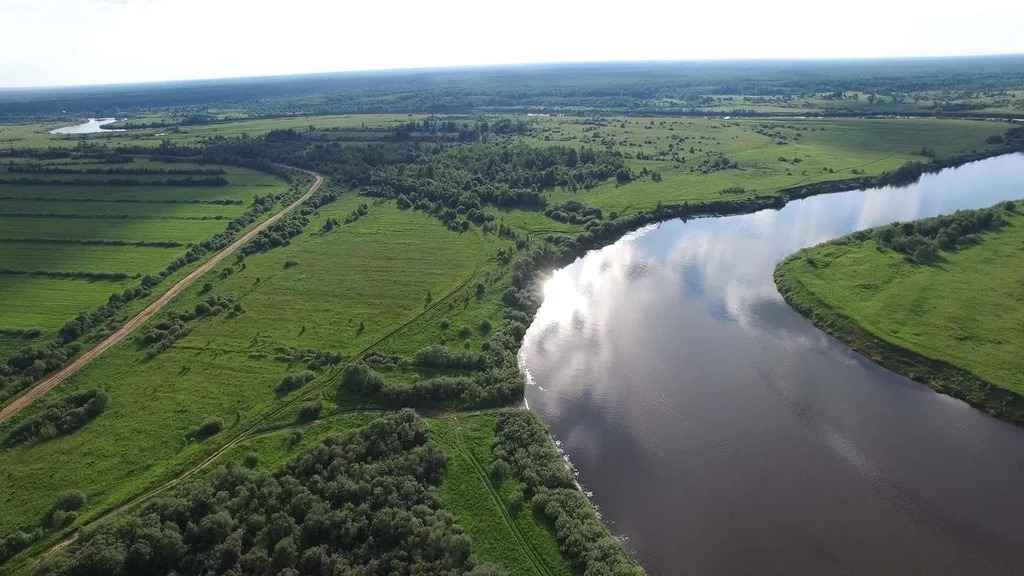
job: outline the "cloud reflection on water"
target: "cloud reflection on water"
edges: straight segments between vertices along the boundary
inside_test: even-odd
[[[668,222],[639,231],[554,273],[544,286],[545,301],[526,335],[520,359],[536,381],[526,392],[531,406],[547,421],[609,518],[628,535],[653,574],[685,561],[699,572],[748,571],[768,563],[797,570],[835,570],[835,562],[871,571],[896,565],[882,549],[887,538],[899,534],[906,546],[928,558],[905,568],[928,570],[937,566],[977,568],[981,558],[1024,559],[1006,543],[1024,544],[1024,530],[1013,517],[1024,512],[1024,496],[1016,496],[980,520],[974,507],[991,499],[968,470],[982,466],[989,487],[1009,488],[1024,482],[1024,432],[1006,430],[975,411],[963,409],[864,360],[830,339],[785,305],[771,280],[775,263],[793,252],[859,229],[1023,197],[1024,155],[998,158],[924,177],[917,185],[812,197],[775,210],[724,218]],[[976,540],[956,531],[981,525],[1004,543],[981,554]],[[785,526],[817,526],[814,554],[804,548],[808,530],[785,530]],[[960,465],[964,470],[935,480],[935,470]],[[913,494],[913,507],[900,506],[894,495]],[[938,536],[929,527],[938,523],[951,527]],[[964,439],[984,437],[983,449]]]

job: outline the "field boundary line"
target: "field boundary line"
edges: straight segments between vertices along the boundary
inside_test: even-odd
[[[54,374],[34,386],[0,410],[0,423],[13,416],[28,406],[36,399],[55,387],[90,363],[108,349],[120,342],[159,311],[176,296],[230,255],[310,198],[321,186],[324,180],[322,175],[312,172],[306,172],[316,178],[306,193],[234,241],[175,284],[162,295],[98,344],[78,357]]]

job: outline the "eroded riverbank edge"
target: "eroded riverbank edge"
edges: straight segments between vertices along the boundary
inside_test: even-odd
[[[927,386],[937,392],[956,398],[997,418],[1024,427],[1024,396],[999,387],[967,370],[942,360],[926,356],[874,335],[855,320],[825,303],[800,280],[796,266],[809,248],[792,254],[776,266],[773,276],[777,288],[787,305],[806,318],[817,328],[835,338],[857,353],[893,372]]]

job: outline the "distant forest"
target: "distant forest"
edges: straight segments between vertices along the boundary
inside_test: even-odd
[[[244,109],[251,118],[299,114],[382,113],[452,113],[525,111],[559,113],[591,112],[673,114],[698,113],[713,95],[745,95],[752,100],[738,100],[736,113],[756,112],[743,106],[758,103],[756,97],[802,97],[833,94],[840,100],[845,91],[892,96],[874,112],[894,114],[909,108],[899,95],[928,92],[941,94],[945,103],[930,110],[956,114],[972,107],[961,100],[1024,87],[1024,56],[959,57],[958,58],[830,61],[755,61],[644,63],[562,64],[455,69],[346,73],[67,88],[0,90],[0,121],[89,116],[120,116],[144,109],[179,108],[188,124],[209,121],[196,106],[232,106]],[[838,115],[853,114],[847,106],[823,106],[821,112]]]

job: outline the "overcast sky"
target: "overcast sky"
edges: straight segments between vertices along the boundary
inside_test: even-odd
[[[1024,0],[945,1],[865,0],[838,3],[809,0],[652,1],[480,0],[283,0],[0,0],[0,87],[111,83],[396,68],[571,61],[890,57],[1024,53]]]

